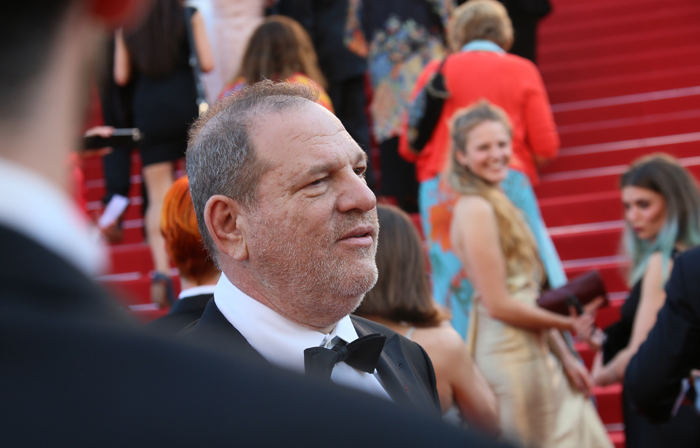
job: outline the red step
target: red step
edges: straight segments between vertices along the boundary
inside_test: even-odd
[[[540,207],[545,224],[549,227],[557,227],[620,220],[623,214],[619,190],[596,193],[540,199]]]
[[[535,189],[538,198],[542,199],[540,205],[544,204],[544,198],[552,198],[553,201],[564,196],[579,195],[617,191],[619,187],[620,176],[628,169],[628,165],[612,166],[547,174],[541,176],[541,182]],[[687,169],[696,179],[700,178],[700,156],[678,159],[679,163]]]
[[[584,123],[572,124],[558,127],[562,147],[568,147],[576,145],[585,145],[635,139],[655,137],[662,135],[670,135],[696,132],[700,131],[700,109],[686,110],[647,115],[639,117],[631,117]]]
[[[554,104],[598,98],[604,98],[646,92],[680,88],[696,85],[700,71],[700,66],[691,66],[668,69],[652,69],[635,74],[615,75],[593,78],[572,78],[555,82],[551,82],[545,79],[550,100]]]
[[[591,2],[587,8],[573,7],[567,7],[565,3],[555,2],[553,15],[542,22],[539,32],[541,42],[553,42],[557,43],[585,41],[591,37],[604,36],[611,38],[618,36],[645,30],[673,29],[675,25],[683,25],[696,23],[700,17],[700,5],[691,0],[677,0],[665,2],[662,8],[659,3],[622,1],[619,0],[613,3]]]
[[[149,246],[145,243],[140,243],[136,244],[125,244],[113,246],[109,250],[111,262],[111,267],[110,271],[112,274],[136,272],[147,273],[153,270],[153,264]]]
[[[566,130],[566,126],[584,123],[604,122],[610,120],[638,118],[642,115],[646,116],[694,110],[700,109],[700,86],[696,85],[674,89],[651,92],[642,92],[631,95],[623,95],[607,98],[601,98],[581,101],[553,104],[552,109],[556,123],[559,127],[559,131]]]
[[[544,166],[541,170],[542,175],[587,169],[602,168],[613,166],[628,165],[638,158],[649,154],[663,152],[678,158],[683,158],[700,156],[700,131],[695,133],[675,135],[665,135],[660,137],[614,142],[604,144],[583,146],[562,149],[558,158]]]
[[[615,222],[599,230],[563,232],[558,229],[566,229],[569,227],[561,228],[549,229],[553,241],[559,255],[562,260],[574,260],[588,258],[596,258],[612,256],[619,254],[621,249],[622,222]],[[574,229],[582,226],[573,226]]]
[[[604,424],[614,424],[623,422],[622,403],[621,396],[622,387],[620,383],[604,387],[595,387],[593,392],[597,402],[598,412]]]
[[[140,272],[127,273],[104,276],[98,279],[99,283],[112,292],[124,307],[150,303],[150,288],[151,280],[148,275]],[[180,285],[179,276],[175,275],[170,277],[172,278],[175,296],[179,295],[180,289]]]
[[[698,27],[693,23],[680,23],[672,28],[660,28],[630,31],[626,33],[613,36],[607,34],[598,36],[590,36],[585,40],[570,42],[565,41],[559,42],[542,42],[538,49],[538,61],[540,66],[559,62],[577,60],[599,56],[604,57],[638,52],[642,48],[650,48],[655,49],[675,46],[680,42],[688,42],[698,38]],[[543,27],[545,30],[549,21],[545,19]]]

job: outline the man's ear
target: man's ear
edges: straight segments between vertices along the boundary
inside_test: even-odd
[[[139,22],[142,17],[148,12],[151,6],[151,0],[91,0],[91,14],[109,28],[116,28],[131,25]]]
[[[245,218],[242,208],[238,202],[226,196],[220,195],[215,195],[210,197],[205,206],[204,217],[207,228],[215,244],[220,252],[239,262],[245,261],[248,257],[247,236],[244,226]]]

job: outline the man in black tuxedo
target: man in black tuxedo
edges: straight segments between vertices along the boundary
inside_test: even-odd
[[[187,153],[187,168],[193,201],[204,242],[223,272],[211,301],[190,335],[199,340],[208,339],[259,356],[276,365],[295,371],[318,374],[314,358],[343,350],[375,333],[378,346],[362,367],[340,355],[332,365],[326,365],[322,377],[413,408],[439,413],[440,409],[432,363],[421,347],[380,325],[350,315],[378,279],[375,258],[378,230],[376,200],[364,178],[367,166],[366,155],[335,116],[313,101],[317,94],[303,85],[262,82],[248,87],[215,106],[193,126]]]
[[[656,323],[634,357],[630,361],[625,374],[625,388],[639,412],[658,422],[669,420],[680,393],[682,380],[688,377],[692,369],[700,369],[700,247],[687,251],[676,258],[669,281],[666,286],[666,302],[658,314]]]
[[[242,353],[234,357],[198,350],[142,333],[132,327],[110,299],[90,279],[102,263],[102,254],[87,235],[76,209],[64,191],[68,179],[66,165],[70,148],[77,147],[84,93],[89,87],[86,75],[105,25],[118,26],[148,2],[140,0],[46,0],[4,3],[0,21],[0,147],[0,393],[1,400],[0,437],[3,446],[37,446],[106,447],[149,446],[179,447],[258,446],[352,447],[359,446],[492,446],[479,438],[376,399],[325,384],[319,384],[247,358]]]

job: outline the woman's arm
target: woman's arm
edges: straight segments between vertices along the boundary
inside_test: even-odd
[[[214,59],[213,54],[202,15],[197,11],[195,11],[191,18],[191,22],[196,49],[201,71],[205,73],[214,69]]]
[[[124,86],[128,83],[131,77],[131,65],[130,56],[124,40],[122,29],[117,29],[115,36],[115,48],[113,74],[114,80],[117,85]]]
[[[593,377],[596,384],[603,386],[622,381],[624,377],[624,373],[630,360],[636,353],[639,347],[646,339],[649,332],[656,322],[657,315],[665,301],[665,295],[663,277],[663,259],[661,253],[657,252],[650,256],[646,270],[642,280],[640,302],[635,316],[631,338],[627,347],[619,352],[607,365],[597,365],[593,372]],[[669,260],[667,269],[671,270],[673,261]]]
[[[473,196],[460,198],[455,208],[451,232],[453,246],[468,272],[470,279],[480,294],[484,305],[492,317],[511,325],[530,330],[539,330],[553,328],[568,330],[574,330],[574,318],[559,315],[514,299],[510,296],[506,282],[506,266],[500,245],[497,221],[492,207],[484,198]]]
[[[438,380],[442,374],[446,376],[445,380],[451,387],[454,401],[467,421],[480,429],[496,435],[500,432],[498,404],[496,397],[483,375],[476,366],[464,341],[453,328],[449,326],[439,328],[440,337],[435,339],[429,346],[433,354],[429,354],[433,360]]]
[[[549,345],[552,351],[560,360],[569,381],[574,388],[582,392],[587,396],[589,396],[594,385],[591,376],[585,367],[571,352],[562,334],[558,330],[552,329],[548,333]]]

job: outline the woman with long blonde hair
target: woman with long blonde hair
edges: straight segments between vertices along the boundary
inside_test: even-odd
[[[529,445],[544,447],[612,447],[607,434],[591,402],[587,399],[592,383],[587,370],[570,351],[560,331],[574,331],[581,334],[588,334],[593,325],[593,317],[589,312],[577,317],[562,316],[537,307],[536,302],[544,275],[534,238],[518,210],[500,189],[500,183],[506,178],[512,153],[510,124],[504,110],[483,101],[457,113],[451,122],[452,158],[448,173],[449,184],[460,196],[456,204],[450,232],[453,247],[476,291],[470,323],[468,344],[472,347],[475,361],[497,396],[502,428],[506,436]]]

